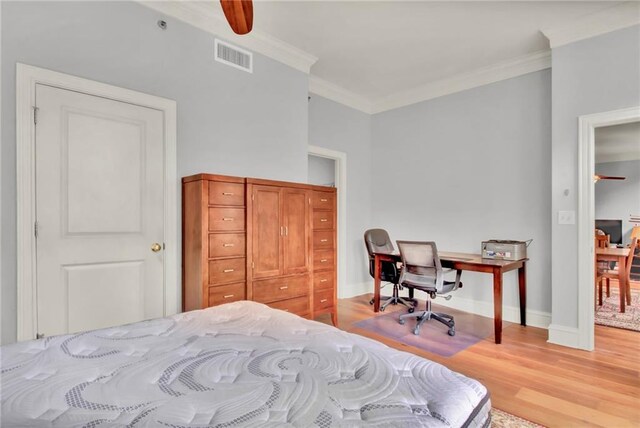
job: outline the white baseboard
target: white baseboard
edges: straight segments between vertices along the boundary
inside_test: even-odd
[[[575,348],[580,348],[579,344],[580,344],[579,332],[578,328],[562,326],[560,325],[551,324],[548,329],[549,333],[548,340],[549,343],[565,346]]]
[[[453,296],[451,300],[447,301],[443,299],[436,299],[435,303],[439,305],[487,317],[492,318],[494,313],[493,302],[479,301]],[[549,328],[551,321],[551,313],[527,309],[526,313],[527,321],[527,325],[547,329]],[[366,294],[372,293],[373,289],[373,281],[356,284],[352,284],[345,290],[339,294],[339,298],[348,298]],[[520,320],[520,311],[519,307],[507,306],[503,306],[503,320],[519,324]],[[386,286],[381,292],[384,294]],[[407,293],[402,292],[403,295]]]

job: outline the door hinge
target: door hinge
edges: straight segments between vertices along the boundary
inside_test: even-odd
[[[38,222],[37,220],[35,223],[34,221],[34,234],[35,238],[38,238],[39,227]]]
[[[35,106],[33,106],[34,113],[33,118],[34,116],[34,125],[36,125],[38,121],[38,114],[39,108]]]
[[[45,335],[41,333],[37,333],[36,335],[36,339],[41,339],[45,337]]]

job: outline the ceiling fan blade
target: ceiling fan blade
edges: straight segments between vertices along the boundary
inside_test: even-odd
[[[627,177],[617,176],[610,176],[600,175],[596,174],[594,177],[595,181],[602,180],[625,180],[626,178]]]
[[[226,18],[230,26],[235,33],[241,35],[249,33],[252,29],[253,19],[253,7],[252,0],[220,0],[221,5]]]

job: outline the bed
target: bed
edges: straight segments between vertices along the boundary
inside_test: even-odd
[[[479,382],[452,371],[437,363],[393,349],[375,341],[253,302],[243,301],[163,318],[77,334],[53,337],[3,346],[1,360],[2,426],[50,426],[73,427],[122,426],[140,427],[163,426],[170,427],[239,426],[262,427],[398,426],[407,427],[485,427],[490,425],[490,401],[488,391]]]

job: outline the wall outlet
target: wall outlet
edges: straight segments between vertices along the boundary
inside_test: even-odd
[[[559,211],[558,214],[558,224],[565,225],[572,225],[576,223],[575,215],[575,211]]]

